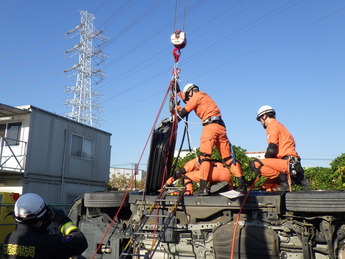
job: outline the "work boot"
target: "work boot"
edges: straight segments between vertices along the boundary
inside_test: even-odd
[[[297,184],[301,186],[302,186],[303,190],[309,190],[309,182],[305,176],[304,173],[303,169],[299,171],[298,171],[296,176],[292,177],[291,175],[292,183]]]
[[[213,194],[228,190],[228,182],[226,181],[222,181],[215,184],[210,187],[210,194]]]
[[[209,183],[205,180],[200,180],[200,186],[199,190],[194,193],[195,196],[205,196],[209,194],[209,192],[207,188],[207,183]]]
[[[246,181],[245,183],[245,179],[242,175],[242,177],[237,177],[238,182],[239,186],[235,191],[240,192],[246,192],[247,190]]]
[[[280,183],[280,186],[276,188],[276,191],[288,191],[289,189],[288,180],[286,174],[280,173],[276,179],[278,179]]]

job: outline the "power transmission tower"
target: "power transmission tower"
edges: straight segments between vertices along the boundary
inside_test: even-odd
[[[63,72],[75,71],[75,73],[69,76],[77,75],[76,85],[69,87],[64,91],[69,94],[73,94],[73,99],[66,100],[65,105],[72,108],[71,112],[67,113],[66,116],[79,122],[92,126],[96,124],[100,125],[100,119],[97,115],[101,112],[98,103],[100,94],[92,90],[92,81],[94,80],[96,84],[104,80],[106,74],[100,69],[94,69],[92,62],[94,60],[98,61],[96,67],[109,57],[99,48],[108,38],[103,33],[103,31],[96,31],[93,22],[96,16],[86,11],[80,11],[81,17],[81,23],[72,30],[67,32],[67,35],[69,39],[73,38],[80,33],[80,42],[72,48],[64,52],[71,57],[79,53],[79,63],[72,66],[72,68],[67,69]],[[94,38],[100,41],[96,48],[93,44]]]

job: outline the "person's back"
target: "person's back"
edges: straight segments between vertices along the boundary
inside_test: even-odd
[[[23,259],[27,258],[44,259],[67,259],[74,255],[81,254],[87,248],[87,244],[85,242],[85,237],[80,233],[73,232],[73,236],[71,235],[64,236],[60,235],[50,235],[36,227],[24,224],[19,224],[17,229],[7,236],[3,249],[4,251],[4,258],[10,258]]]
[[[196,91],[195,91],[193,95],[187,103],[185,107],[186,111],[189,112],[193,110],[194,110],[197,116],[203,121],[210,117],[217,116],[221,117],[221,114],[217,104],[213,101],[211,97],[204,92]]]
[[[267,140],[268,144],[272,143],[277,145],[277,152],[276,157],[278,158],[282,158],[286,156],[290,156],[299,157],[296,151],[295,146],[295,141],[292,135],[291,134],[284,125],[279,122],[274,118],[268,118],[267,120],[271,121],[267,125],[266,129],[267,135]]]
[[[67,259],[73,256],[79,255],[88,248],[87,242],[85,237],[82,233],[65,214],[62,210],[53,208],[46,205],[41,197],[31,192],[20,197],[15,204],[15,218],[18,223],[17,229],[8,235],[5,239],[3,246],[3,258],[8,259],[25,259],[29,258],[36,259]],[[47,228],[52,221],[61,233],[53,235],[49,234]]]

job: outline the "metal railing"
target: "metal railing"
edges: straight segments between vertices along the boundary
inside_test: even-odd
[[[0,137],[0,170],[5,170],[19,172],[24,172],[25,163],[26,157],[27,146],[27,142],[15,139]]]

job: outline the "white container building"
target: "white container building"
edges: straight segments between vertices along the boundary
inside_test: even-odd
[[[72,203],[75,198],[84,193],[89,192],[106,190],[106,185],[109,179],[110,155],[111,150],[110,143],[111,134],[106,132],[30,105],[26,106],[16,107],[0,104],[0,192],[16,192],[21,193],[34,192],[42,196],[50,204],[54,203],[65,204]]]

